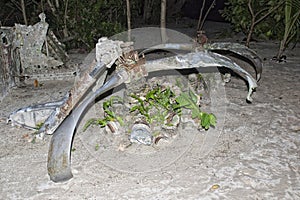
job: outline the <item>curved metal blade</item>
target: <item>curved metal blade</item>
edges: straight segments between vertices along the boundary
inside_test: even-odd
[[[70,163],[70,159],[72,142],[77,125],[79,124],[85,113],[95,102],[96,98],[107,91],[114,88],[123,83],[128,79],[128,75],[125,70],[121,70],[113,76],[102,86],[94,92],[90,91],[88,95],[64,120],[60,125],[55,131],[51,139],[48,156],[48,164],[47,166],[49,175],[51,180],[55,182],[60,182],[68,180],[73,177],[71,170]]]
[[[138,54],[140,55],[150,53],[150,52],[158,50],[165,50],[169,51],[173,50],[190,51],[194,51],[196,47],[193,43],[167,43],[165,44],[161,44],[153,46],[149,48],[145,49]]]
[[[252,102],[251,96],[253,92],[257,86],[256,80],[246,71],[238,65],[226,57],[212,52],[206,51],[202,51],[198,52],[189,53],[184,55],[180,55],[173,57],[169,57],[151,61],[146,62],[145,67],[147,72],[151,72],[163,70],[179,69],[199,68],[204,67],[202,68],[215,67],[224,67],[230,69],[242,77],[248,82],[249,86],[248,93],[246,98],[248,102]]]
[[[222,42],[217,42],[215,43],[211,43],[205,44],[204,48],[209,51],[218,53],[225,56],[229,54],[230,53],[232,54],[239,59],[244,60],[249,63],[252,67],[254,67],[256,74],[256,80],[259,81],[261,77],[262,71],[262,61],[260,57],[254,51],[247,47],[243,45],[238,43]],[[162,44],[151,47],[146,49],[141,52],[140,53],[140,54],[144,54],[157,50],[165,50],[170,51],[174,50],[189,51],[195,51],[197,47],[196,48],[195,44],[189,43],[169,43],[165,44]]]
[[[216,43],[211,43],[207,45],[208,50],[214,52],[224,55],[229,54],[223,51],[227,51],[230,52],[233,54],[238,58],[246,61],[253,66],[256,72],[256,80],[259,81],[261,77],[262,71],[262,61],[260,57],[256,54],[256,52],[249,48],[244,45],[237,43],[223,42],[220,42]]]

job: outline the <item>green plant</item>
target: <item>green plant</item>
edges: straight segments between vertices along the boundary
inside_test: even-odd
[[[284,1],[285,0],[277,1],[275,5],[272,4],[275,3],[271,1],[267,3],[268,7],[266,8],[262,8],[255,11],[254,8],[254,2],[253,4],[252,0],[248,0],[248,4],[247,4],[251,17],[251,21],[249,29],[248,28],[248,33],[246,42],[246,46],[248,46],[249,48],[251,38],[254,31],[255,27],[256,26],[262,22],[265,19],[272,14],[279,8],[283,5]]]
[[[138,110],[140,114],[144,115],[149,123],[151,123],[155,120],[162,122],[169,113],[181,114],[183,108],[190,109],[191,111],[191,115],[192,119],[199,118],[201,127],[207,130],[211,126],[216,126],[216,118],[213,114],[209,114],[205,112],[202,112],[197,104],[197,96],[190,90],[186,92],[182,92],[179,96],[175,97],[174,93],[168,88],[162,91],[159,86],[146,94],[145,101],[135,95],[131,96],[136,99],[139,103],[139,104],[131,108],[131,112]],[[150,115],[149,112],[154,106],[155,110],[154,115]],[[171,100],[175,98],[175,102]]]
[[[36,124],[35,130],[37,130],[32,134],[36,134],[35,135],[39,134],[40,127],[41,129],[44,124],[44,122],[39,122],[41,123]]]
[[[100,119],[93,118],[88,120],[84,126],[82,131],[86,131],[88,127],[89,127],[92,125],[98,125],[101,127],[105,127],[109,122],[114,121],[118,121],[121,126],[124,124],[123,120],[121,117],[116,115],[115,113],[112,109],[113,104],[119,103],[123,103],[123,99],[117,96],[112,96],[110,99],[104,102],[103,101],[104,118],[98,118]]]
[[[203,128],[207,130],[212,126],[216,126],[216,118],[213,114],[209,114],[201,111],[199,105],[197,105],[197,101],[198,97],[191,91],[183,92],[178,96],[176,97],[173,91],[169,88],[162,89],[161,86],[158,86],[148,91],[145,96],[141,97],[135,94],[130,94],[130,97],[137,101],[129,110],[129,112],[139,114],[145,117],[145,119],[149,124],[156,123],[169,126],[173,126],[173,124],[166,122],[168,117],[176,115],[181,115],[184,108],[191,110],[191,115],[192,119],[199,119],[200,124]],[[97,125],[101,127],[105,127],[110,121],[118,121],[122,125],[124,124],[123,119],[114,112],[113,111],[113,105],[117,103],[123,103],[123,101],[120,97],[112,96],[108,101],[103,102],[104,118],[96,119],[95,118],[88,120],[84,126],[83,131],[85,131],[89,126],[93,125]]]
[[[169,113],[180,113],[180,107],[178,107],[177,103],[171,100],[175,98],[175,96],[174,92],[169,88],[163,90],[158,86],[147,93],[144,100],[136,95],[131,93],[131,97],[137,100],[138,104],[133,106],[130,110],[130,112],[133,112],[138,111],[141,115],[145,116],[146,120],[148,123],[152,123],[154,121],[160,122],[162,124]],[[151,109],[155,109],[155,111],[150,112]]]
[[[215,126],[216,124],[216,118],[213,114],[209,114],[205,112],[202,112],[197,104],[197,97],[193,92],[189,90],[189,91],[181,93],[176,99],[176,101],[179,105],[180,107],[190,109],[192,113],[191,114],[192,119],[198,118],[200,121],[202,127],[207,130],[211,126]]]
[[[225,7],[221,12],[222,16],[233,25],[235,32],[243,32],[247,37],[246,45],[248,46],[253,34],[257,36],[262,36],[269,38],[273,38],[277,39],[281,37],[283,30],[283,20],[284,16],[283,5],[285,0],[272,0],[266,1],[262,0],[258,1],[246,0],[228,0]]]
[[[34,129],[38,130],[43,126],[44,122],[39,122],[41,123],[36,124],[36,128]]]
[[[281,58],[284,51],[287,47],[290,42],[297,36],[296,40],[299,39],[299,35],[300,31],[299,29],[300,25],[300,0],[286,0],[285,3],[285,25],[284,34],[281,41],[279,50],[277,56],[278,61]]]
[[[86,1],[70,0],[69,6],[68,19],[68,29],[71,35],[74,39],[70,45],[79,45],[83,43],[88,48],[93,49],[95,43],[100,37],[105,36],[110,36],[116,33],[123,31],[126,23],[126,19],[125,14],[126,6],[125,2],[120,0],[114,1],[106,1],[102,0],[98,1]]]
[[[122,0],[94,0],[90,1],[68,0],[48,0],[46,1],[33,1],[26,2],[26,10],[28,21],[31,24],[39,21],[38,15],[43,11],[46,15],[46,20],[49,24],[50,29],[53,30],[56,35],[62,42],[66,43],[68,49],[73,48],[84,47],[88,49],[92,49],[99,38],[106,35],[108,37],[125,30],[126,18],[126,3]],[[17,1],[10,0],[2,7],[6,7],[2,10],[7,10],[15,7],[22,8]],[[24,14],[26,13],[22,9],[16,9],[14,12],[17,17],[19,15],[15,12],[18,11]]]

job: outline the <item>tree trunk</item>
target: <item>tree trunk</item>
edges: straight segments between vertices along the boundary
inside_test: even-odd
[[[68,10],[68,0],[65,0],[65,4],[64,17],[63,24],[64,22],[63,30],[64,38],[70,37],[69,36],[67,24]]]
[[[247,37],[246,44],[245,44],[248,48],[250,45],[250,43],[254,29],[255,25],[255,18],[253,17],[252,21],[251,19],[251,24]]]
[[[21,4],[22,12],[24,20],[25,25],[27,26],[28,24],[26,13],[25,4],[24,0],[21,0]]]
[[[161,0],[161,16],[160,20],[161,24],[161,35],[162,43],[166,43],[167,42],[166,27],[166,6],[167,0]]]
[[[168,0],[168,5],[167,9],[168,9],[167,17],[175,17],[176,20],[182,17],[181,14],[182,14],[181,12],[183,7],[187,0]]]
[[[144,23],[147,23],[151,15],[151,1],[153,0],[145,0],[144,3],[143,19]]]
[[[131,15],[130,4],[130,0],[126,0],[127,15],[127,20],[128,32],[128,36],[127,34],[128,38],[128,41],[131,41]]]

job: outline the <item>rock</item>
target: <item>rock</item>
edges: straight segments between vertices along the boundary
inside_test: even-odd
[[[129,139],[132,143],[135,143],[147,145],[151,145],[153,142],[153,137],[151,133],[150,127],[148,125],[140,123],[133,125],[131,133]]]

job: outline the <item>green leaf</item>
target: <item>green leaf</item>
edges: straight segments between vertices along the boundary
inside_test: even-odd
[[[99,143],[98,145],[97,143],[95,146],[95,151],[98,151],[100,147]]]
[[[210,119],[208,114],[206,113],[202,113],[201,120],[201,126],[207,130],[210,126]]]
[[[121,97],[117,96],[112,96],[109,100],[105,101],[102,106],[104,111],[104,115],[105,117],[101,119],[94,119],[94,118],[87,121],[87,122],[84,126],[83,131],[85,131],[90,125],[94,124],[99,126],[102,128],[106,126],[109,121],[115,121],[117,120],[120,124],[120,125],[124,124],[124,123],[121,117],[117,116],[112,110],[113,103],[114,104],[119,103],[123,103],[123,99]]]
[[[216,119],[215,115],[211,114],[209,115],[210,119],[210,125],[212,126],[216,126]]]
[[[175,99],[178,104],[182,107],[188,107],[191,103],[188,99],[188,95],[185,93],[183,93]]]
[[[190,90],[189,93],[189,95],[192,101],[196,104],[198,99],[196,95]]]
[[[108,121],[107,119],[99,119],[97,122],[98,125],[102,128],[106,126]]]
[[[133,112],[139,109],[140,105],[136,105],[130,108],[130,112]]]
[[[124,122],[122,118],[118,116],[116,118],[120,125],[123,126],[124,124]]]
[[[149,99],[155,99],[155,96],[156,90],[150,90],[146,95],[146,101],[149,101]]]
[[[210,114],[203,112],[201,114],[201,125],[204,129],[208,130],[206,129],[209,129],[210,126],[215,126],[216,124],[216,117],[212,114]]]
[[[103,101],[103,109],[105,110],[109,108],[111,104],[110,103],[109,101],[105,101],[104,103]]]
[[[184,92],[180,94],[180,96],[175,99],[180,106],[190,109],[195,112],[199,110],[199,108],[196,104],[197,100],[195,100],[195,96],[197,98],[195,94],[193,92],[189,91],[190,92]]]
[[[83,128],[83,132],[84,132],[88,129],[87,128],[94,124],[96,124],[97,120],[98,119],[93,118],[91,119],[89,119],[85,124]]]
[[[199,108],[198,110],[194,109],[193,109],[191,114],[192,116],[191,115],[192,119],[199,118],[200,112]]]

